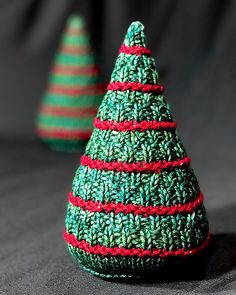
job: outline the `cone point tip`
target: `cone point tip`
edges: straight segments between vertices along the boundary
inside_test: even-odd
[[[139,32],[144,31],[144,25],[139,21],[135,21],[131,23],[129,27],[128,31],[135,31],[136,33]]]
[[[144,26],[140,21],[135,21],[131,23],[127,31],[124,42],[126,46],[142,46],[146,47],[145,42]]]
[[[80,28],[84,26],[84,21],[83,17],[79,16],[81,15],[75,14],[73,14],[69,16],[68,20],[68,24],[73,27],[76,28]]]

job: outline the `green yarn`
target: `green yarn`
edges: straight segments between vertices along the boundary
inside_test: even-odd
[[[48,145],[53,151],[62,152],[68,151],[69,152],[75,152],[82,151],[84,148],[84,140],[72,139],[67,140],[61,139],[56,139],[46,138],[42,141],[44,141],[44,143]]]
[[[76,45],[80,44],[80,46],[90,46],[90,42],[89,38],[85,35],[74,36],[69,35],[66,33],[65,32],[62,36],[62,43],[73,46],[78,46]],[[71,20],[70,18],[69,22]],[[83,25],[84,27],[84,24]],[[79,27],[78,28],[79,30]]]
[[[82,130],[86,130],[90,128],[93,123],[93,118],[70,118],[65,117],[64,119],[60,117],[54,116],[50,116],[46,115],[44,116],[39,118],[38,122],[38,126],[39,126],[42,128],[52,127],[60,125],[63,128],[68,128],[71,130],[76,130],[77,128],[78,123],[81,129]]]
[[[113,213],[93,212],[85,211],[69,203],[66,222],[67,228],[70,232],[76,236],[78,240],[84,240],[93,245],[100,244],[109,247],[117,247],[151,249],[166,248],[172,250],[182,248],[188,248],[190,243],[193,247],[200,244],[202,240],[202,235],[206,236],[208,234],[207,227],[207,222],[204,209],[200,208],[193,213],[184,215],[178,214],[174,216],[170,215],[166,216],[152,216],[148,217],[138,216],[131,214],[124,215],[123,213],[117,214]],[[80,225],[78,228],[78,219]]]
[[[81,28],[84,27],[84,20],[82,18],[76,17],[71,17],[70,22],[70,28],[75,29]]]
[[[146,37],[144,33],[144,26],[141,22],[137,21],[135,22],[133,22],[128,29],[123,43],[128,46],[139,46],[146,47]],[[119,60],[119,55],[118,58]]]
[[[133,120],[140,121],[147,120],[168,121],[172,121],[169,106],[165,102],[163,96],[156,96],[150,93],[132,92],[128,93],[119,91],[119,96],[114,92],[108,91],[103,100],[97,116],[103,120],[114,120],[120,122],[126,120]]]
[[[79,76],[72,76],[68,75],[64,76],[52,75],[54,76],[49,77],[49,83],[53,83],[62,84],[70,86],[76,85],[78,84],[82,86],[87,86],[85,85],[91,84],[92,85],[97,83],[97,77]],[[86,97],[87,99],[87,96]]]
[[[98,107],[99,103],[100,98],[101,100],[101,95],[95,95],[91,97],[91,98],[86,95],[81,95],[80,94],[79,99],[71,99],[71,97],[66,95],[62,95],[64,96],[60,96],[60,100],[59,100],[61,108],[62,107],[83,107],[81,108],[88,107]],[[57,95],[50,93],[45,93],[45,105],[56,106],[58,106],[58,99],[59,99],[58,95]]]
[[[86,254],[85,252],[75,248],[68,245],[69,250],[71,254],[80,265],[87,271],[92,274],[101,278],[108,279],[116,279],[139,278],[143,274],[152,273],[157,271],[163,264],[163,259],[152,259],[154,258],[143,259],[130,257],[126,258],[122,257],[116,258],[118,257],[106,257],[95,255],[90,254]],[[133,266],[134,266],[138,269],[134,272]],[[113,265],[114,269],[111,268],[111,265]]]
[[[61,54],[56,57],[55,62],[58,64],[63,64],[72,65],[77,64],[78,66],[82,66],[93,65],[94,60],[93,56],[81,55],[83,56],[72,56],[65,54]]]
[[[121,53],[118,57],[116,62],[116,66],[111,76],[111,80],[112,82],[119,81],[127,81],[128,78],[130,82],[134,82],[139,81],[140,83],[147,84],[157,84],[158,80],[158,75],[156,71],[155,70],[155,64],[153,59],[149,57],[144,56],[129,56],[127,61],[126,58],[128,57],[124,54],[126,53]],[[138,93],[132,93],[134,95]]]
[[[104,202],[114,202],[128,204],[133,204],[147,206],[151,205],[156,206],[160,205],[167,206],[178,204],[184,204],[194,199],[199,194],[200,190],[196,177],[193,172],[192,168],[183,169],[177,168],[172,171],[163,171],[157,174],[151,174],[129,173],[109,171],[100,171],[86,167],[80,166],[75,176],[73,183],[73,191],[74,195],[78,195],[87,201],[90,200]],[[83,174],[83,178],[79,176]]]
[[[48,79],[48,86],[41,103],[38,114],[36,123],[38,134],[42,141],[49,145],[53,149],[63,151],[73,151],[80,150],[81,145],[83,146],[89,138],[93,127],[93,120],[101,100],[103,94],[103,90],[100,86],[100,80],[97,69],[95,65],[95,59],[93,53],[91,53],[89,37],[85,30],[85,25],[83,19],[77,15],[72,15],[68,20],[65,31],[63,32],[59,49],[55,56],[51,72]]]
[[[161,128],[157,130],[127,130],[117,131],[98,128],[94,129],[85,151],[85,158],[90,159],[91,165],[83,162],[76,172],[73,182],[72,189],[73,197],[86,203],[87,208],[69,201],[66,218],[66,231],[73,239],[67,239],[70,253],[83,268],[92,274],[104,278],[133,278],[148,274],[158,273],[171,262],[175,265],[182,262],[184,258],[201,251],[208,240],[208,222],[204,206],[201,202],[195,207],[191,207],[201,194],[198,182],[192,168],[187,165],[172,166],[155,172],[145,170],[151,163],[172,163],[180,161],[187,157],[183,144],[174,129]],[[162,94],[145,90],[115,89],[109,88],[99,108],[97,116],[102,122],[113,122],[112,126],[131,122],[135,127],[135,122],[173,122],[169,106]],[[154,58],[145,53],[146,44],[143,25],[139,22],[135,22],[130,25],[123,44],[127,46],[130,52],[120,52],[117,59],[114,70],[111,76],[111,82],[134,82],[143,85],[158,85],[158,74],[155,68]],[[138,211],[127,212],[118,210],[124,206],[129,209],[134,205],[145,208],[149,206],[169,208],[184,208],[176,213],[156,214],[143,214]],[[144,170],[123,170],[141,163]],[[153,256],[148,252],[162,249],[166,254]],[[144,53],[133,53],[140,45]],[[146,255],[139,255],[134,251],[138,249]],[[184,209],[189,204],[190,209],[187,213]],[[105,206],[110,206],[108,211],[104,210]],[[182,256],[177,251],[184,252]],[[115,168],[116,163],[121,166]],[[125,251],[120,254],[121,248]]]
[[[166,132],[153,130],[139,133],[123,132],[117,136],[117,132],[109,130],[110,131],[102,131],[97,129],[93,131],[93,136],[91,139],[86,148],[86,154],[90,156],[94,159],[101,159],[110,162],[115,158],[116,160],[129,163],[141,161],[150,162],[166,159],[167,161],[174,160],[178,158],[183,158],[186,154],[186,153],[178,137],[175,133],[164,131]]]

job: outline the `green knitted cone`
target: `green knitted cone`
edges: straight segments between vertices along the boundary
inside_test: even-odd
[[[104,93],[104,88],[99,81],[98,69],[94,63],[94,57],[90,49],[89,39],[85,31],[83,21],[78,15],[74,15],[69,18],[66,29],[62,36],[61,45],[57,54],[56,54],[53,67],[49,77],[48,87],[40,107],[37,119],[37,128],[38,134],[42,140],[49,144],[53,148],[59,150],[72,151],[78,149],[82,143],[86,142],[90,137],[92,130],[92,125],[93,119],[96,115],[98,106]]]
[[[174,264],[202,251],[209,242],[208,223],[203,203],[203,197],[196,178],[190,165],[190,161],[180,140],[175,131],[176,124],[173,120],[168,105],[163,96],[163,86],[158,84],[158,76],[150,50],[146,48],[142,23],[134,22],[129,28],[116,62],[107,93],[103,100],[94,123],[95,127],[74,179],[72,191],[69,196],[69,202],[64,236],[73,257],[87,270],[93,274],[105,278],[136,277],[148,273],[154,273],[169,265],[168,261]]]

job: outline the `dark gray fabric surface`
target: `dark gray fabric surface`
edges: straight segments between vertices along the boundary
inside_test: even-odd
[[[162,80],[166,87],[166,97],[172,107],[173,113],[178,125],[180,135],[189,153],[203,192],[213,238],[212,246],[208,253],[205,268],[193,270],[191,275],[164,281],[117,283],[105,281],[91,276],[76,266],[68,253],[62,237],[67,196],[75,170],[78,166],[81,153],[67,154],[53,152],[38,143],[34,134],[34,119],[37,106],[42,95],[50,62],[66,17],[72,8],[72,2],[51,0],[45,1],[22,0],[0,2],[0,190],[0,294],[164,294],[236,294],[236,160],[235,118],[236,106],[236,65],[235,61],[236,37],[236,1],[150,1],[151,8],[140,1],[100,1],[99,5],[91,1],[81,1],[81,11],[85,12],[102,65],[104,81],[108,79],[116,55],[129,21],[137,19],[144,21],[150,45],[158,62]]]

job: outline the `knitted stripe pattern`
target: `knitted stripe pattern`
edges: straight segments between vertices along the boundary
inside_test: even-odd
[[[160,270],[170,263],[178,263],[184,258],[199,254],[208,244],[210,238],[206,214],[203,204],[203,196],[193,170],[190,165],[190,160],[176,132],[176,124],[172,118],[169,107],[163,95],[164,87],[158,83],[158,75],[150,50],[146,48],[143,26],[140,22],[134,22],[130,26],[120,50],[107,92],[101,104],[94,122],[95,128],[87,145],[85,153],[81,158],[81,164],[76,173],[69,199],[64,236],[71,253],[80,264],[88,271],[95,275],[106,278],[135,277],[151,272]]]
[[[58,52],[55,56],[54,63],[49,78],[47,90],[39,109],[39,113],[37,119],[37,131],[40,138],[47,143],[54,149],[68,151],[78,150],[82,144],[87,142],[91,135],[93,127],[93,120],[97,113],[97,109],[102,97],[105,92],[104,86],[100,83],[98,67],[94,64],[94,57],[91,51],[88,34],[86,32],[84,22],[78,15],[72,15],[69,19],[61,41],[61,45]]]

